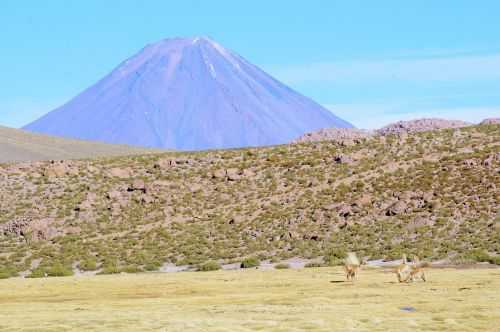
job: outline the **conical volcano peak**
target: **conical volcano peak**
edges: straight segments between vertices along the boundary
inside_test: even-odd
[[[180,65],[183,65],[183,71],[188,67],[193,68],[199,67],[198,64],[204,65],[211,77],[215,79],[217,75],[216,67],[227,70],[231,68],[234,70],[242,70],[239,61],[243,61],[239,56],[226,49],[216,42],[207,37],[191,37],[189,38],[174,38],[164,39],[148,45],[138,53],[124,62],[113,71],[112,75],[116,78],[120,79],[128,75],[136,75],[148,70],[163,71],[166,77],[170,77],[178,70]]]
[[[211,47],[217,50],[222,53],[228,53],[229,51],[218,43],[212,39],[208,37],[196,37],[192,40],[192,44],[195,45],[206,46]]]
[[[205,36],[196,36],[194,37],[180,37],[168,38],[162,39],[156,42],[148,44],[144,49],[151,49],[162,50],[175,49],[180,50],[187,47],[211,47],[217,49],[228,51],[218,43],[209,37]]]
[[[162,53],[166,53],[174,51],[182,51],[188,48],[192,48],[201,50],[201,52],[207,52],[207,50],[214,50],[218,52],[222,56],[228,58],[233,58],[235,53],[225,48],[220,44],[208,37],[204,36],[199,36],[195,37],[181,38],[183,37],[164,39],[157,42],[149,45],[148,47],[152,49],[156,52]]]
[[[141,51],[124,62],[114,70],[122,75],[126,72],[135,71],[140,66],[146,63],[154,63],[159,62],[164,64],[167,62],[179,62],[182,58],[197,57],[201,57],[201,61],[208,65],[214,58],[221,57],[235,68],[241,68],[237,60],[243,60],[234,53],[208,37],[202,36],[198,37],[191,37],[185,38],[181,37],[164,39],[146,46]]]
[[[203,43],[207,43],[211,44],[215,42],[209,37],[205,36],[198,36],[196,37],[190,38],[192,44]]]
[[[165,39],[148,45],[135,55],[122,63],[108,75],[66,104],[25,127],[32,131],[67,137],[141,146],[190,150],[268,145],[286,143],[305,133],[327,127],[353,127],[348,123],[334,116],[331,112],[279,82],[240,56],[207,37]]]

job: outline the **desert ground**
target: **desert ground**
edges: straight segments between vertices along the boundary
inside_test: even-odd
[[[386,331],[497,331],[500,324],[500,268],[453,269],[427,269],[428,281],[408,284],[398,284],[390,269],[364,267],[357,283],[346,282],[341,267],[289,270],[241,270],[231,271],[130,274],[33,279],[14,278],[0,281],[0,331]]]

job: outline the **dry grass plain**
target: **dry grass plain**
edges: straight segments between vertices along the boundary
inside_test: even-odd
[[[313,268],[313,269],[269,271],[260,270],[137,274],[133,275],[111,275],[92,277],[78,277],[0,280],[0,331],[270,331],[500,331],[500,269],[428,269],[428,283],[399,284],[395,282],[395,276],[382,269],[364,269],[359,281],[354,284],[345,282],[341,268]]]

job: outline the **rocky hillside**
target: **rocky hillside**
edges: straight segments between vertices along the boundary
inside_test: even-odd
[[[327,140],[342,143],[349,144],[362,139],[380,135],[396,135],[445,129],[451,129],[460,128],[473,125],[463,121],[434,118],[423,118],[409,121],[399,121],[388,125],[374,131],[352,128],[326,128],[315,131],[309,132],[290,142],[293,143],[318,142]],[[498,119],[486,119],[480,124],[498,124]]]
[[[0,269],[5,277],[21,272],[35,276],[64,274],[72,269],[108,272],[157,270],[166,263],[178,265],[197,264],[212,260],[230,263],[249,256],[279,260],[291,257],[339,257],[347,250],[354,250],[371,259],[400,257],[401,252],[416,253],[427,259],[451,257],[467,258],[479,254],[494,258],[500,253],[500,125],[486,125],[403,135],[378,136],[368,140],[362,139],[346,145],[334,142],[306,143],[273,147],[124,157],[101,160],[26,163],[0,166]]]
[[[341,143],[343,142],[348,144],[360,141],[365,138],[371,137],[373,133],[366,130],[359,129],[353,128],[325,128],[317,131],[309,132],[292,141],[291,143],[295,143],[318,142],[327,140],[331,141],[335,141]]]
[[[456,120],[451,120],[435,118],[422,118],[424,119],[419,119],[407,121],[399,121],[395,123],[386,126],[376,131],[381,135],[395,134],[406,133],[421,132],[434,130],[454,128],[461,128],[472,124],[462,121]]]
[[[484,119],[480,124],[483,125],[500,124],[500,118],[486,118],[488,119]]]
[[[149,153],[154,151],[150,149],[138,148],[122,145],[114,145],[95,142],[67,139],[51,136],[31,133],[23,130],[4,127],[0,126],[0,163],[26,161],[52,160],[55,159],[74,159],[91,158],[107,156],[114,156]]]

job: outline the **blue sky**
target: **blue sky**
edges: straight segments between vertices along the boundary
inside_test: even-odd
[[[318,0],[298,1],[216,1],[128,1],[124,0],[46,1],[1,0],[0,8],[0,124],[16,127],[22,126],[65,102],[101,78],[126,58],[134,54],[146,44],[168,37],[201,35],[210,37],[239,54],[297,90],[329,108],[336,114],[352,122],[359,127],[374,128],[395,120],[433,116],[478,121],[485,117],[500,116],[500,1],[427,0],[411,1],[322,1]]]

